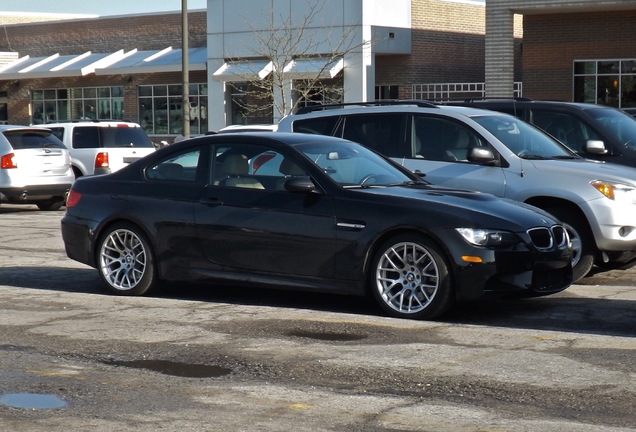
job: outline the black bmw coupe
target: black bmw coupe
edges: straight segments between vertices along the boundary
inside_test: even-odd
[[[107,289],[122,295],[144,295],[163,281],[221,282],[225,285],[263,286],[343,294],[372,296],[387,314],[403,318],[434,319],[448,310],[454,302],[478,299],[488,293],[532,297],[560,292],[571,284],[571,244],[561,224],[551,216],[535,208],[482,193],[436,187],[372,151],[349,141],[325,136],[268,132],[219,134],[190,139],[166,147],[112,174],[80,178],[75,182],[67,200],[67,211],[62,221],[62,234],[68,257],[96,268]]]

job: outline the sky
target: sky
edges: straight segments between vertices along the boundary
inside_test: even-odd
[[[153,12],[176,11],[181,11],[182,0],[61,0],[0,0],[0,13],[5,12],[69,13],[72,14],[83,14],[98,15],[102,16],[136,14]],[[205,9],[207,5],[207,0],[187,0],[188,9]]]

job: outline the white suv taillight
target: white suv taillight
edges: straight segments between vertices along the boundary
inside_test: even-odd
[[[13,153],[9,153],[5,155],[3,155],[0,159],[0,168],[3,169],[12,169],[17,168],[17,165],[14,160],[15,154]]]
[[[106,152],[101,152],[96,155],[95,160],[95,168],[108,168],[109,166],[109,160],[108,153]]]

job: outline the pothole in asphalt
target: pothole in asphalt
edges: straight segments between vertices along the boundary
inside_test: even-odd
[[[167,375],[192,378],[210,378],[219,377],[230,374],[232,370],[227,368],[211,365],[182,363],[163,360],[134,360],[130,361],[105,361],[104,363],[110,365],[149,370],[161,373]]]
[[[364,339],[368,336],[364,335],[360,335],[344,333],[334,332],[319,332],[296,330],[294,330],[287,333],[288,336],[290,336],[315,339],[325,341],[355,341]]]
[[[65,407],[68,404],[64,400],[57,396],[48,394],[24,393],[9,393],[0,395],[0,405],[3,405],[15,408],[30,409],[57,409]]]

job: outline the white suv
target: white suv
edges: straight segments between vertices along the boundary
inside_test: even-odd
[[[122,121],[109,120],[107,121],[85,121],[45,124],[66,146],[70,152],[72,166],[76,177],[98,174],[105,174],[116,171],[130,163],[154,151],[156,147],[139,124]]]
[[[573,265],[574,281],[585,276],[594,264],[604,268],[628,268],[636,265],[636,168],[583,159],[556,140],[533,126],[508,114],[472,108],[438,105],[413,101],[399,101],[393,106],[371,106],[367,103],[306,107],[280,121],[278,132],[299,132],[332,135],[358,142],[387,156],[410,170],[421,173],[433,184],[481,191],[533,205],[551,213],[566,224],[574,249]]]
[[[63,143],[47,129],[35,127],[0,125],[0,202],[16,204],[35,204],[42,210],[57,210],[63,205],[74,178],[70,163],[69,153]]]

